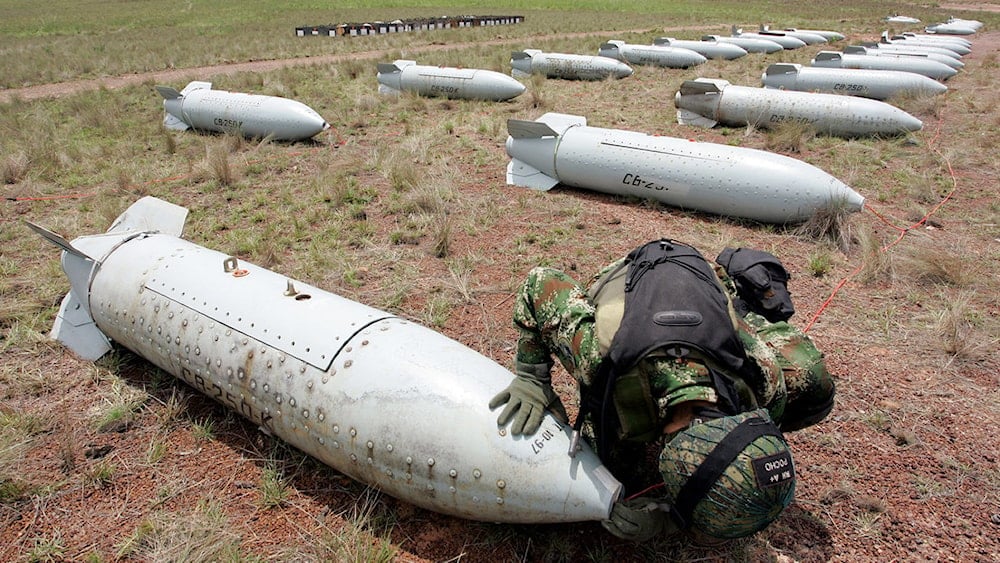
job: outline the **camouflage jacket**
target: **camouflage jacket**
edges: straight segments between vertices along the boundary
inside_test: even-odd
[[[623,258],[601,269],[585,288],[564,273],[550,268],[536,268],[531,271],[521,289],[514,309],[514,323],[520,332],[516,360],[528,364],[550,363],[553,354],[583,387],[590,387],[617,325],[607,329],[591,293],[597,283],[620,266]],[[772,323],[753,312],[739,318],[730,308],[738,336],[749,359],[756,365],[754,381],[734,380],[744,409],[766,408],[776,422],[781,422],[790,389],[811,387],[811,377],[829,377],[822,365],[822,356],[805,334],[786,322]],[[669,410],[682,402],[698,400],[716,403],[719,398],[706,365],[707,360],[694,353],[681,359],[654,352],[642,359],[629,375],[639,375],[641,380],[648,381],[648,390],[661,422],[669,420]],[[721,267],[715,266],[716,274],[729,295],[735,296],[735,286]]]

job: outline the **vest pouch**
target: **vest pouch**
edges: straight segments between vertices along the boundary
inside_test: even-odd
[[[759,408],[756,397],[749,385],[743,379],[731,376],[719,370],[709,366],[717,393],[723,394],[727,392],[720,389],[726,389],[735,396],[727,399],[731,401],[734,399],[739,402],[736,404],[738,412],[743,412]]]
[[[627,270],[626,263],[621,262],[619,266],[613,269],[597,280],[589,290],[589,294],[595,305],[595,331],[598,339],[600,355],[606,356],[610,349],[612,341],[620,326],[624,315],[625,307],[625,293],[624,288]]]
[[[657,438],[661,431],[656,408],[652,400],[652,396],[648,377],[636,368],[625,375],[618,377],[615,382],[613,394],[614,407],[618,417],[620,439],[635,442],[648,442]]]

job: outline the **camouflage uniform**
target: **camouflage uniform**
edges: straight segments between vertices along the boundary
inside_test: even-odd
[[[736,382],[744,410],[766,408],[773,420],[784,429],[798,429],[821,420],[832,404],[833,382],[825,367],[822,355],[802,331],[786,322],[772,323],[752,311],[740,319],[736,314],[738,336],[749,358],[759,368],[760,376],[756,381]],[[518,294],[513,313],[513,322],[519,333],[516,361],[527,364],[548,364],[553,354],[581,386],[589,387],[594,381],[602,356],[595,328],[596,308],[587,289],[561,271],[537,266],[530,271]],[[644,358],[635,368],[647,377],[662,427],[669,420],[672,407],[688,401],[720,402],[710,374],[703,363],[690,357],[682,359],[655,355]],[[605,463],[615,472],[616,466],[629,467],[629,472],[657,465],[649,448],[643,452],[618,443]],[[735,297],[735,287],[722,268],[717,265],[716,272],[728,294]],[[589,287],[620,264],[621,259],[605,268],[591,280]],[[661,446],[673,436],[658,436],[654,443]],[[652,463],[642,463],[635,456],[647,457]],[[793,415],[801,415],[804,420],[792,420]]]

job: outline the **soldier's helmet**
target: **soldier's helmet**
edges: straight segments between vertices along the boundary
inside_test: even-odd
[[[764,409],[706,420],[697,419],[686,429],[678,433],[661,452],[659,466],[666,488],[667,497],[672,499],[672,516],[680,527],[689,530],[704,541],[736,539],[756,533],[772,523],[793,500],[795,485],[795,471],[791,453],[783,436]]]

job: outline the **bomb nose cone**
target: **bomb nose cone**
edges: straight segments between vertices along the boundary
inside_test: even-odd
[[[903,115],[897,117],[898,120],[902,129],[909,132],[922,130],[922,121],[919,119],[903,111]]]
[[[840,197],[841,197],[848,211],[855,212],[860,211],[863,209],[865,202],[865,198],[848,186],[844,185],[841,191]]]
[[[331,125],[325,119],[313,110],[308,108],[301,112],[294,129],[300,134],[302,138],[308,138],[328,129]]]
[[[498,97],[501,96],[505,99],[515,98],[525,92],[526,88],[524,85],[511,78],[509,82],[498,83],[497,90]]]
[[[934,95],[938,95],[943,93],[947,91],[948,87],[940,82],[934,81],[933,83],[927,84],[926,90],[930,93]]]

